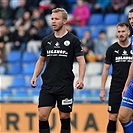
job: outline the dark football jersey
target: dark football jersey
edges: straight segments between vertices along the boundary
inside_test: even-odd
[[[54,85],[61,85],[72,84],[74,79],[74,75],[72,70],[75,57],[80,56],[84,56],[83,51],[81,47],[81,43],[79,39],[71,33],[69,31],[66,35],[61,38],[56,38],[53,33],[44,38],[41,45],[41,56],[45,56],[46,58],[46,66],[45,70],[42,75],[43,83],[43,84]]]
[[[116,86],[116,84],[119,85],[117,84],[122,84],[124,85],[128,75],[130,65],[132,61],[132,56],[131,45],[130,45],[127,47],[121,47],[118,43],[117,41],[116,43],[115,43],[108,48],[106,53],[105,62],[107,64],[112,64],[112,69],[113,67],[112,74],[112,82],[110,82],[114,85],[112,86]]]

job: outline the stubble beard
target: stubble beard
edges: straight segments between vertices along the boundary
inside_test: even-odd
[[[61,25],[61,26],[55,29],[52,30],[59,32],[57,31],[60,31],[62,29],[63,25]]]

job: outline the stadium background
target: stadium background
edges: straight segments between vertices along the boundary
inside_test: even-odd
[[[40,88],[41,83],[40,76],[38,79],[37,88],[35,89],[31,88],[29,83],[34,67],[36,61],[39,56],[39,54],[30,53],[26,51],[22,53],[18,51],[11,51],[7,56],[7,60],[6,65],[8,65],[8,69],[2,73],[3,69],[1,66],[0,71],[1,71],[0,90],[0,132],[3,133],[30,133],[30,132],[34,133],[38,133],[37,109],[38,96]],[[85,86],[83,90],[75,90],[74,95],[75,102],[72,115],[72,119],[71,123],[72,127],[72,133],[88,133],[86,132],[95,133],[105,133],[106,129],[107,121],[108,117],[107,108],[107,104],[108,94],[105,103],[101,103],[99,99],[99,93],[102,69],[103,67],[103,62],[93,62],[91,63],[87,63],[87,68],[85,78]],[[116,27],[115,27],[118,22],[127,20],[127,15],[123,13],[123,14],[114,13],[106,14],[107,15],[98,13],[96,14],[91,14],[88,24],[84,27],[72,27],[77,31],[77,36],[81,39],[85,30],[90,30],[93,38],[98,37],[98,30],[102,29],[106,30],[107,36],[113,41],[117,40],[115,35]],[[54,109],[50,117],[51,125],[51,129],[52,133],[56,133],[59,132],[59,126],[60,126],[58,114],[57,109]],[[112,69],[110,67],[109,75],[106,86],[107,95],[108,93],[110,84],[111,74]],[[73,70],[75,74],[75,79],[77,78],[78,70],[78,65],[75,61]],[[76,4],[76,0],[68,0],[68,6]],[[49,14],[44,17],[50,27],[50,16]],[[122,133],[122,131],[119,121],[118,124],[118,133]],[[73,11],[69,10],[69,20],[72,16],[71,12]],[[22,67],[20,70],[20,62]],[[37,1],[32,1],[33,3]]]

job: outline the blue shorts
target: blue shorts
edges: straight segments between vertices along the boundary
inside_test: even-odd
[[[130,82],[130,84],[127,89],[122,99],[121,106],[126,106],[124,107],[132,108],[133,110],[133,90],[132,86],[133,82]]]

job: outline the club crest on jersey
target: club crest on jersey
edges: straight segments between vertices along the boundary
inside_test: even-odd
[[[65,46],[69,46],[70,45],[70,41],[66,40],[64,43]]]

